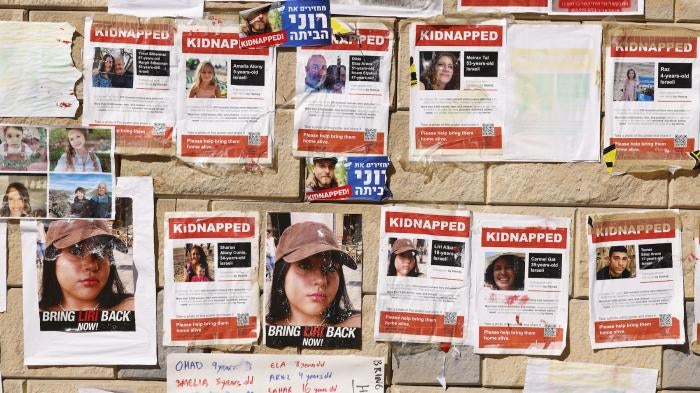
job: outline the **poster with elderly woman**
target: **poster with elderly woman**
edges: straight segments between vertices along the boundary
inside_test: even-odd
[[[470,259],[469,255],[470,243],[470,212],[465,210],[447,210],[401,207],[384,207],[381,212],[377,298],[374,335],[376,340],[402,342],[440,342],[463,343],[467,336],[468,304]]]
[[[362,215],[356,214],[330,213],[270,212],[267,216],[266,226],[269,240],[265,242],[266,250],[265,283],[264,293],[265,345],[273,347],[336,348],[347,348],[360,349],[362,342],[361,316],[362,304],[362,276],[363,256]]]
[[[465,20],[447,20],[444,24],[433,25],[422,22],[412,23],[409,28],[411,70],[409,144],[409,159],[415,161],[423,160],[444,161],[494,161],[502,159],[505,112],[505,41],[506,20],[489,20],[469,25]]]
[[[178,33],[182,44],[179,58],[177,127],[178,157],[187,162],[214,163],[249,163],[270,164],[272,159],[275,112],[275,76],[276,72],[275,53],[274,48],[244,49],[240,46],[240,34],[238,26],[218,24],[208,20],[194,23],[190,26],[182,26]]]
[[[164,294],[163,343],[170,346],[184,346],[230,344],[250,344],[257,341],[259,329],[259,291],[257,269],[259,261],[258,244],[258,212],[168,212],[165,216],[164,238],[165,288]]]
[[[474,213],[472,229],[472,275],[470,340],[474,345],[474,353],[488,354],[560,355],[565,349],[568,313],[569,275],[571,234],[571,218],[478,213]]]
[[[153,191],[151,178],[138,178],[126,177],[118,179],[116,187],[116,215],[114,220],[89,220],[25,221],[21,223],[22,261],[23,265],[24,365],[152,365],[156,363],[155,266],[153,239]]]
[[[298,156],[350,156],[385,155],[387,151],[390,97],[390,85],[394,39],[392,25],[383,23],[364,23],[332,18],[333,33],[331,45],[298,48],[296,55],[296,84],[294,132],[293,137],[293,155]]]
[[[177,73],[178,61],[176,54],[176,25],[173,19],[158,18],[144,19],[127,16],[103,15],[95,19],[91,16],[85,17],[85,40],[83,52],[84,96],[83,126],[101,125],[116,126],[116,150],[123,154],[174,154],[176,110]]]

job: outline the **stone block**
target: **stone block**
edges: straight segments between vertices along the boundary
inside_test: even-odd
[[[686,344],[675,346],[668,346],[664,348],[663,353],[662,386],[665,389],[700,389],[700,381],[697,377],[700,372],[700,356],[690,351],[688,341]],[[694,302],[686,302],[685,306],[686,318],[686,340],[695,325],[694,306]]]
[[[677,171],[671,179],[669,185],[669,206],[675,208],[685,208],[698,209],[700,206],[700,193],[697,192],[700,190],[700,176],[697,172],[692,174],[686,171]],[[700,19],[700,1],[696,1],[696,5],[699,11],[698,15]]]
[[[172,212],[176,211],[176,199],[158,199],[156,202],[156,228],[157,232],[153,233],[156,237],[155,241],[157,253],[157,265],[158,287],[160,288],[164,287],[164,253],[163,249],[164,245],[164,216],[166,212]]]
[[[667,204],[667,175],[645,175],[638,177],[629,175],[615,176],[608,175],[605,166],[600,163],[572,163],[560,164],[538,163],[509,163],[490,165],[489,170],[487,188],[487,203],[496,204],[544,204],[597,206],[640,206],[665,208]]]
[[[121,176],[153,176],[155,193],[159,195],[175,195],[179,197],[206,195],[244,199],[265,199],[301,200],[301,165],[299,160],[293,158],[291,154],[293,122],[293,111],[279,110],[276,114],[274,165],[270,167],[247,169],[241,166],[202,166],[185,164],[179,160],[159,157],[143,156],[123,157],[121,161]]]
[[[407,111],[393,113],[390,118],[389,153],[392,163],[393,173],[390,172],[389,179],[394,201],[418,201],[452,203],[483,203],[485,198],[484,190],[485,176],[485,165],[480,163],[432,163],[412,162],[408,161],[409,121],[409,115]]]
[[[694,271],[696,262],[693,257],[700,258],[700,255],[696,255],[695,244],[695,240],[700,234],[700,211],[681,210],[682,241],[682,258],[684,281],[684,294],[686,299],[693,299],[695,296],[694,284],[695,278]]]
[[[675,5],[675,17],[677,22],[681,22],[700,21],[700,2],[697,0],[676,0]]]
[[[2,376],[6,378],[84,378],[88,376],[106,379],[114,378],[114,369],[110,367],[98,366],[55,367],[51,366],[33,367],[24,366],[23,337],[23,324],[22,289],[17,288],[8,290],[7,297],[7,311],[0,314],[0,352]],[[54,391],[49,389],[42,392]]]
[[[645,0],[645,19],[648,21],[656,21],[673,22],[674,16],[674,0]]]
[[[26,380],[5,379],[2,383],[3,387],[3,393],[26,393]]]
[[[480,356],[473,353],[473,348],[468,346],[451,346],[447,353],[440,350],[438,345],[429,344],[391,343],[392,361],[392,384],[439,385],[437,378],[443,373],[448,386],[471,385],[478,385],[480,381]]]
[[[396,105],[399,110],[408,110],[410,107],[410,52],[409,29],[410,21],[406,20],[401,20],[398,24],[398,32],[399,38],[398,43],[397,56],[398,68],[396,76],[397,92],[397,101]]]
[[[44,393],[48,392],[55,393],[73,393],[77,392],[79,388],[97,388],[110,391],[118,389],[121,390],[128,390],[135,393],[166,393],[166,382],[160,382],[133,381],[99,380],[28,380],[26,393]]]
[[[195,211],[208,211],[209,204],[209,200],[203,199],[177,199],[176,207],[176,211],[186,212]]]
[[[7,256],[7,285],[10,287],[22,287],[22,264],[21,241],[21,234],[18,220],[9,220],[7,227],[7,247],[8,251]]]
[[[260,234],[264,233],[266,212],[309,212],[332,213],[363,214],[363,259],[362,270],[363,274],[362,285],[362,293],[376,293],[379,233],[380,207],[372,205],[346,204],[294,204],[259,202],[217,201],[211,201],[211,211],[231,210],[236,211],[260,211]],[[260,274],[261,289],[264,283],[264,268],[261,261]],[[260,255],[264,255],[264,242],[261,241]]]
[[[37,6],[48,9],[70,9],[74,10],[79,9],[83,10],[86,9],[106,9],[107,5],[107,0],[43,0],[39,1],[31,0],[0,0],[0,7],[29,6],[36,8]]]
[[[5,21],[20,21],[24,20],[27,14],[27,10],[17,9],[0,9],[0,20]]]

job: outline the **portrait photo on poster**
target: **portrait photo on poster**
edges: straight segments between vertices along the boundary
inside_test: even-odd
[[[134,72],[133,74],[134,58],[133,49],[121,48],[95,47],[94,51],[92,71],[92,86],[100,88],[133,88]]]
[[[359,348],[361,344],[362,274],[363,253],[362,228],[362,216],[358,214],[283,212],[271,212],[267,214],[266,228],[267,236],[266,240],[265,301],[265,345],[328,348]]]
[[[5,172],[26,172],[30,173],[34,172],[43,173],[47,172],[47,159],[48,151],[47,146],[48,136],[46,127],[41,127],[17,125],[11,125],[0,125],[0,171]]]

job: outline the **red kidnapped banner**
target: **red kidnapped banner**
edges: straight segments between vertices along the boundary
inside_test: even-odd
[[[91,42],[115,43],[170,46],[174,45],[175,26],[167,24],[148,24],[116,22],[108,22],[94,21],[90,33]]]
[[[254,236],[255,232],[255,217],[194,217],[190,218],[168,218],[169,230],[169,239],[175,239],[204,238],[245,238]]]
[[[547,248],[562,249],[566,248],[568,237],[566,228],[546,228],[531,227],[527,228],[483,228],[481,241],[483,247],[511,247],[534,248]]]
[[[385,220],[385,232],[434,235],[443,236],[450,236],[468,238],[470,221],[469,217],[411,213],[386,211]]]
[[[502,46],[503,36],[503,26],[492,25],[416,25],[416,46]]]
[[[390,33],[388,30],[376,29],[357,29],[354,35],[342,36],[340,37],[332,36],[332,45],[308,47],[303,47],[306,49],[334,50],[378,51],[387,51],[389,48],[389,39]]]
[[[239,33],[222,33],[200,32],[183,32],[182,37],[182,53],[218,54],[239,55],[269,55],[270,48],[254,49],[244,49],[239,46]]]
[[[667,37],[645,36],[617,36],[612,38],[611,45],[611,57],[618,57],[667,58],[696,58],[697,54],[697,37]]]
[[[594,222],[592,225],[592,243],[601,243],[611,241],[675,238],[675,219],[670,217],[668,218],[634,219]]]

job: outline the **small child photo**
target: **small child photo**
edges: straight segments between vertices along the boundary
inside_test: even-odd
[[[208,243],[200,244],[192,244],[188,243],[183,247],[178,247],[173,250],[173,265],[174,278],[176,282],[209,282],[214,281],[214,252],[212,244]]]
[[[186,63],[186,89],[189,98],[227,98],[227,83],[228,79],[227,64],[227,60],[189,58]]]
[[[107,173],[112,171],[111,165],[113,133],[112,129],[72,128],[57,128],[50,131],[49,151],[50,157],[50,170],[56,172]]]
[[[13,125],[7,125],[5,126],[0,126],[0,171],[17,172],[46,172],[47,166],[47,151],[46,146],[47,142],[46,129],[39,127],[29,127]]]

